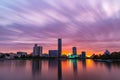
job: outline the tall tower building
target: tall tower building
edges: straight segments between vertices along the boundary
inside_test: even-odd
[[[59,38],[58,41],[58,56],[60,57],[62,53],[62,39]]]
[[[77,48],[75,47],[72,48],[73,54],[73,55],[77,55]]]

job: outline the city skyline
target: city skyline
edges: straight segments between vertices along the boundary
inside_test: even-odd
[[[81,56],[81,58],[90,57],[96,54],[93,53],[93,54],[86,53],[88,54],[85,53],[87,52],[82,50],[81,52],[77,53],[78,52],[77,47],[73,46],[75,47],[71,47],[71,51],[73,52],[67,53],[62,53],[65,51],[61,51],[64,49],[62,49],[63,45],[62,40],[63,39],[59,38],[57,40],[57,49],[56,50],[54,49],[55,50],[51,49],[53,50],[48,49],[47,53],[44,53],[43,50],[44,52],[43,46],[37,45],[39,44],[34,44],[33,49],[32,47],[32,52],[29,53],[20,51],[14,52],[16,53],[22,55],[20,54],[24,55],[31,54],[33,56],[43,56],[45,54],[46,55],[47,54],[47,57],[49,54],[49,57],[60,57],[66,55],[67,57],[71,56],[75,56],[73,57],[77,56]],[[103,53],[101,54],[105,54],[109,55],[112,54],[108,51],[110,50],[107,50]],[[12,54],[10,53],[14,54],[15,53],[11,52],[7,54]]]
[[[85,50],[88,55],[92,55],[94,53],[98,54],[102,53],[106,50],[110,50],[110,52],[117,51],[119,51],[120,45],[120,35],[119,37],[120,31],[120,4],[119,6],[120,1],[118,0],[99,0],[101,1],[93,0],[75,0],[71,2],[69,1],[71,0],[62,0],[58,1],[54,0],[24,0],[11,0],[13,1],[7,0],[0,0],[0,52],[10,52],[25,51],[31,54],[33,45],[36,43],[44,47],[44,53],[48,53],[48,50],[54,49],[58,49],[57,46],[57,40],[59,37],[62,38],[63,42],[63,48],[62,53],[72,53],[72,48],[74,45],[77,49],[77,53],[80,53]]]

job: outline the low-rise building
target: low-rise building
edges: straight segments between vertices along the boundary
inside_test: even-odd
[[[16,55],[17,54],[12,53],[8,53],[6,54],[5,55],[5,59],[14,59]]]
[[[45,54],[41,54],[41,57],[49,57],[49,54],[43,53]]]
[[[26,57],[27,56],[27,52],[17,52],[17,57],[20,57],[18,58],[22,57]]]
[[[58,57],[58,50],[49,50],[49,57]]]

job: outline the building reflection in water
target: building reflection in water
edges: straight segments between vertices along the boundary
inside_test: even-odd
[[[119,73],[118,75],[120,68],[120,62],[98,62],[91,60],[77,60],[71,59],[69,60],[63,60],[65,61],[57,60],[8,60],[0,61],[0,68],[1,80],[14,80],[12,79],[19,80],[106,80],[119,80],[120,78]],[[105,73],[100,73],[98,72],[102,71]],[[32,76],[31,74],[30,72],[32,72]],[[63,71],[64,73],[61,72]],[[41,70],[42,68],[42,72]],[[109,70],[110,68],[110,72]],[[3,77],[2,75],[3,73]],[[7,76],[9,77],[6,77]]]
[[[112,65],[112,64],[108,62],[109,63],[104,63],[106,67],[109,71],[111,71]]]
[[[98,62],[94,61],[95,66],[101,66],[102,68],[103,64],[110,72],[113,65],[113,63],[109,62]]]
[[[15,62],[11,61],[15,64],[16,67],[21,67],[22,68],[23,66],[23,69],[26,65],[26,60],[18,60],[14,61]]]
[[[77,64],[78,60],[80,62],[83,69],[82,68],[83,71],[86,70],[86,60],[85,59],[79,60],[74,59],[69,61],[72,62],[73,66],[73,71],[75,76],[77,76],[78,70],[78,62]]]
[[[32,60],[32,74],[34,77],[40,74],[41,74],[42,64],[41,60]]]
[[[82,61],[83,72],[84,71],[86,70],[86,59],[82,59],[81,61]]]
[[[62,64],[61,60],[48,60],[48,65],[49,71],[47,72],[53,74],[53,75],[53,76],[50,76],[48,74],[48,78],[49,77],[53,78],[53,77],[54,76],[54,78],[55,80],[55,76],[56,76],[58,80],[62,80]],[[42,60],[32,60],[32,74],[34,79],[37,78],[39,78],[40,77],[42,73],[41,74],[42,66]],[[82,69],[84,72],[86,69],[86,61],[84,58],[83,60],[69,60],[73,62],[72,63],[74,75],[76,78],[76,80],[79,76],[78,75],[78,63],[77,62],[79,61],[81,63]],[[56,74],[57,72],[57,76]]]
[[[48,65],[50,69],[51,70],[55,70],[53,71],[57,70],[57,74],[59,75],[56,75],[58,79],[58,80],[62,80],[62,70],[61,65],[62,67],[61,60],[49,60],[49,65]]]
[[[72,63],[73,61],[73,70],[76,75],[77,73],[77,60],[73,60]]]
[[[62,67],[61,60],[58,60],[58,80],[62,80],[62,68],[61,65]]]
[[[72,61],[72,65],[73,65],[73,73],[74,75],[73,75],[75,80],[78,80],[80,75],[79,76],[78,69],[79,67],[77,67],[81,65],[82,66],[82,69],[84,71],[86,70],[86,60],[85,59],[82,59],[82,60],[76,60],[77,59],[69,60]],[[80,63],[80,65],[78,63]],[[78,62],[79,61],[79,62]]]

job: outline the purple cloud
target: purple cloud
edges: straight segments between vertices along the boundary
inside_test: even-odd
[[[87,1],[81,0],[75,0],[71,2],[70,0],[62,0],[58,1],[54,0],[49,1],[49,0],[19,0],[15,0],[11,1],[7,0],[0,0],[0,47],[0,51],[5,51],[5,52],[9,51],[26,50],[30,52],[34,43],[37,43],[45,47],[45,51],[46,53],[48,49],[53,49],[51,48],[57,49],[57,38],[59,37],[63,38],[64,47],[64,51],[69,49],[73,46],[77,46],[79,50],[85,50],[92,51],[92,53],[96,52],[100,52],[106,49],[108,49],[112,51],[117,50],[119,50],[120,40],[119,32],[120,28],[120,9],[119,0],[103,0],[99,1],[93,0],[85,0]]]

